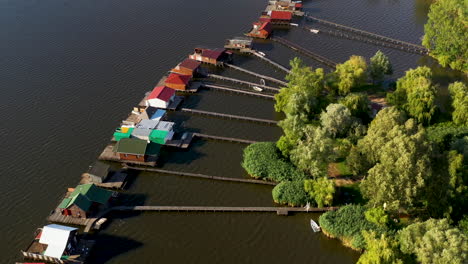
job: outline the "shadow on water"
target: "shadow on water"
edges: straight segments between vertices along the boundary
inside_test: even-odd
[[[88,263],[105,263],[119,255],[132,251],[143,246],[143,243],[138,241],[123,237],[115,236],[104,234],[90,236],[97,242],[91,251],[89,256],[86,261]]]
[[[194,161],[206,155],[196,149],[202,149],[205,144],[206,144],[206,140],[202,140],[200,139],[194,138],[189,148],[188,149],[170,148],[166,148],[162,149],[160,158],[159,158],[157,167],[160,168],[164,167],[165,164],[189,164]],[[190,130],[196,130],[192,129]],[[193,131],[191,132],[197,132]]]

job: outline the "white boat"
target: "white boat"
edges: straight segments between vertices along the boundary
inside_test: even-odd
[[[256,91],[260,91],[259,92],[263,91],[263,89],[257,86],[253,86],[252,88]]]
[[[257,53],[264,57],[267,55],[263,52],[259,51]]]
[[[310,29],[310,33],[311,32],[315,34],[318,34],[319,32],[319,30],[315,29]]]
[[[299,25],[296,23],[290,23],[291,27],[292,26],[298,27]]]
[[[314,232],[320,232],[321,230],[320,226],[313,220],[311,219],[310,221],[311,227]]]

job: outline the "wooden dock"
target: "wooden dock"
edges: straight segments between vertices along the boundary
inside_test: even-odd
[[[417,52],[421,54],[428,54],[428,50],[423,46],[407,42],[380,35],[370,32],[351,27],[339,24],[329,21],[315,17],[305,14],[305,18],[310,21],[314,21],[321,24],[341,30],[350,32],[365,37],[374,39],[382,42],[386,42],[391,44],[395,47],[400,47],[400,49],[406,49],[406,51]]]
[[[311,58],[322,64],[331,68],[335,70],[337,63],[330,60],[322,56],[312,52],[302,47],[297,44],[285,39],[281,37],[272,37],[271,39],[292,49],[302,53]]]
[[[259,142],[257,141],[242,139],[234,138],[219,136],[210,135],[199,133],[193,133],[193,136],[205,139],[217,140],[222,141],[237,143],[248,144],[253,144]]]
[[[204,84],[203,87],[210,89],[217,90],[234,93],[241,94],[258,97],[268,99],[273,99],[274,101],[274,96],[272,95],[262,94],[257,92],[253,92],[244,90],[236,89],[223,86],[208,84]]]
[[[250,82],[232,78],[218,75],[212,74],[207,74],[207,77],[221,80],[226,81],[247,85],[251,87],[255,86],[260,87],[264,89],[269,90],[276,91],[276,92],[280,90],[279,88],[258,84]]]
[[[270,185],[274,186],[278,183],[268,181],[252,179],[231,178],[229,177],[213,176],[195,173],[183,172],[166,170],[153,168],[142,167],[124,166],[129,169],[142,171],[155,172],[159,173],[166,174],[181,176],[197,178],[214,180],[223,181],[243,183],[257,184],[266,185]]]
[[[52,214],[47,217],[47,220],[51,222],[64,224],[67,225],[87,226],[88,224],[93,223],[98,219],[96,218],[79,218],[68,216],[63,215],[58,211],[54,211]]]
[[[186,108],[182,108],[178,111],[189,113],[203,115],[207,116],[223,118],[233,120],[247,121],[271,125],[277,125],[278,121],[272,120],[263,119],[250,117],[234,115],[218,113],[214,112]]]
[[[253,72],[235,65],[227,63],[224,63],[224,66],[250,75],[272,82],[285,86],[288,84],[285,82],[272,77],[267,76]]]
[[[290,70],[282,65],[270,59],[265,56],[262,55],[255,51],[253,51],[250,53],[257,57],[264,61],[265,61],[276,67],[281,70],[284,71],[289,74],[290,72]]]

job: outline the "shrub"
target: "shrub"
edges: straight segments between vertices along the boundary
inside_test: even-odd
[[[293,206],[302,206],[306,204],[309,200],[309,196],[304,189],[304,185],[303,181],[284,181],[275,186],[272,191],[273,200],[277,203],[282,204],[287,204]]]

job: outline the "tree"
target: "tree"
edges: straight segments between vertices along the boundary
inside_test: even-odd
[[[379,50],[376,53],[370,60],[369,70],[369,74],[373,81],[375,82],[379,82],[383,81],[384,77],[384,75],[391,75],[393,72],[392,66],[387,56],[383,55],[385,54]]]
[[[430,68],[425,66],[408,70],[405,75],[397,81],[397,87],[395,92],[387,94],[387,99],[391,104],[396,106],[400,109],[404,110],[411,116],[416,118],[420,123],[429,123],[436,110],[435,100],[436,92],[435,86],[433,85],[431,80],[432,74]]]
[[[454,69],[468,72],[468,44],[468,31],[466,31],[468,6],[466,1],[456,0],[439,0],[432,3],[428,16],[428,20],[424,28],[425,32],[422,44],[430,51],[431,56],[437,59],[442,66],[449,66]]]
[[[468,241],[466,236],[457,228],[451,227],[448,223],[447,219],[430,219],[424,222],[412,224],[397,233],[400,244],[401,251],[408,254],[412,253],[416,255],[418,261],[423,264],[443,264],[447,263],[456,264],[464,264],[468,259]]]
[[[277,125],[283,129],[284,135],[278,140],[277,145],[278,149],[280,150],[284,157],[289,157],[290,153],[297,145],[299,141],[303,138],[304,134],[304,128],[307,124],[298,116],[292,115],[287,115],[285,119],[281,120]]]
[[[399,245],[397,241],[393,238],[383,234],[378,238],[374,232],[363,231],[363,234],[366,245],[366,251],[362,254],[357,263],[360,264],[401,264],[405,263],[404,258],[402,253],[399,249]]]
[[[367,64],[364,58],[360,56],[352,55],[349,60],[341,64],[337,64],[335,73],[338,80],[338,90],[341,95],[345,95],[351,92],[352,89],[358,87],[362,85],[366,82],[367,76]]]
[[[448,88],[450,92],[452,99],[452,105],[454,109],[452,114],[452,118],[454,123],[460,125],[468,126],[468,88],[464,83],[460,82],[456,82],[451,84],[450,84]]]
[[[350,93],[345,97],[339,100],[339,103],[347,107],[351,113],[351,115],[355,117],[360,118],[364,121],[367,121],[369,118],[371,113],[370,108],[370,102],[367,95],[364,93]]]
[[[379,226],[384,227],[388,222],[388,216],[385,212],[381,207],[378,207],[369,209],[365,212],[365,216],[368,221],[373,223]]]
[[[333,143],[327,134],[327,132],[322,128],[309,125],[305,130],[305,139],[299,142],[296,148],[291,151],[290,159],[298,168],[309,173],[314,177],[326,176],[327,172],[327,167],[333,153]]]
[[[284,181],[274,187],[272,191],[273,200],[277,203],[282,204],[287,204],[293,206],[303,206],[309,201],[307,193],[304,189],[304,185],[303,181]]]
[[[304,188],[311,198],[315,200],[318,206],[318,207],[329,206],[333,203],[333,196],[335,192],[335,187],[334,182],[326,177],[321,177],[314,180],[304,180]]]
[[[343,105],[339,104],[331,104],[326,107],[326,112],[322,112],[320,116],[320,120],[323,128],[331,135],[334,137],[339,136],[343,136],[347,133],[353,122],[351,114],[348,108]]]
[[[367,175],[360,185],[364,197],[368,198],[370,206],[386,206],[386,210],[412,209],[417,202],[421,201],[426,182],[432,175],[430,154],[432,150],[430,145],[426,138],[424,130],[416,125],[411,118],[403,125],[392,128],[388,133],[387,140],[378,151],[378,163],[368,171]]]

